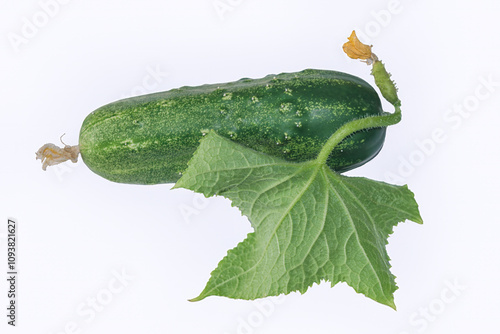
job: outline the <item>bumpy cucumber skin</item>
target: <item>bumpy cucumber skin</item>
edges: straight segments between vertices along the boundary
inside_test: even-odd
[[[96,110],[86,117],[80,131],[79,143],[82,159],[93,172],[111,181],[133,184],[155,184],[176,182],[186,168],[204,133],[211,129],[219,134],[258,151],[291,161],[304,161],[314,159],[327,139],[343,124],[354,119],[383,113],[379,96],[369,84],[360,78],[336,71],[308,69],[300,72],[269,75],[260,79],[242,79],[230,83],[206,85],[195,87],[183,87],[164,92],[129,98],[111,103]],[[385,137],[385,128],[375,128],[353,134],[336,147],[327,161],[329,167],[338,172],[344,172],[362,165],[376,156],[382,147]]]

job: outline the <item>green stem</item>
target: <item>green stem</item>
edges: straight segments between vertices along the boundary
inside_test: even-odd
[[[321,164],[325,164],[332,150],[344,139],[355,132],[366,129],[379,127],[383,127],[396,124],[401,120],[401,110],[399,106],[396,106],[396,111],[392,114],[388,113],[378,116],[373,116],[354,120],[341,126],[328,140],[321,150],[315,161]]]
[[[337,145],[344,139],[354,133],[361,130],[379,127],[384,127],[396,124],[401,120],[401,111],[400,107],[401,103],[397,95],[397,90],[392,80],[390,80],[390,74],[386,71],[384,65],[378,60],[373,63],[372,75],[375,77],[375,82],[381,91],[383,96],[395,107],[395,112],[391,114],[389,113],[384,113],[378,116],[372,116],[354,120],[343,125],[331,136],[322,148],[315,161],[321,165],[325,164],[330,154]]]

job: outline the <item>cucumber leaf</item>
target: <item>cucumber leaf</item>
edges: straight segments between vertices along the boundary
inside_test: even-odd
[[[212,274],[204,290],[193,301],[200,300],[212,295],[248,300],[298,291],[304,293],[312,284],[327,280],[333,286],[339,282],[345,282],[356,291],[378,302],[395,308],[393,293],[396,289],[395,278],[390,271],[389,259],[385,246],[394,226],[407,219],[418,223],[422,222],[413,193],[405,186],[397,186],[360,177],[347,177],[334,172],[325,165],[314,161],[299,163],[288,162],[250,149],[210,132],[202,140],[187,169],[174,188],[186,188],[208,196],[220,195],[231,200],[249,220],[254,230],[222,259]]]

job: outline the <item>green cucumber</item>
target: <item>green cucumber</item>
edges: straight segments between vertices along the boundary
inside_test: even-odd
[[[304,161],[314,159],[327,139],[343,124],[354,119],[383,113],[379,96],[369,84],[360,78],[336,71],[308,69],[300,72],[269,75],[260,79],[243,79],[230,83],[205,85],[196,87],[183,87],[164,92],[129,98],[111,103],[96,110],[86,117],[81,128],[79,139],[79,150],[86,165],[97,174],[109,180],[122,183],[141,184],[173,183],[179,179],[204,134],[211,130],[252,149],[291,161]],[[334,149],[326,162],[329,167],[338,172],[344,172],[362,165],[376,156],[382,147],[385,137],[385,128],[374,128],[353,134]]]

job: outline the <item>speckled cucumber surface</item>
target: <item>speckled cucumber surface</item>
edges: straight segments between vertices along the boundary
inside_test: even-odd
[[[314,159],[327,139],[343,124],[354,119],[383,113],[379,96],[369,84],[360,78],[336,71],[308,69],[300,72],[269,75],[260,79],[241,79],[235,82],[178,88],[164,92],[129,98],[114,102],[97,109],[86,117],[81,128],[79,140],[80,153],[86,165],[97,174],[109,180],[122,183],[141,184],[173,183],[179,179],[204,134],[211,130],[238,143],[264,153],[291,161],[304,161]],[[327,163],[332,170],[342,172],[355,168],[369,161],[381,150],[385,137],[385,128],[376,128],[356,133],[346,139],[332,151]]]

